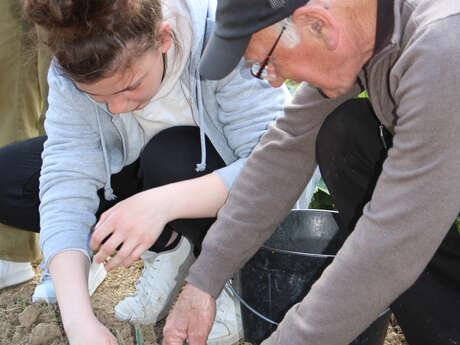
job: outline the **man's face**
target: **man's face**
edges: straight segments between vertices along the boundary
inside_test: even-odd
[[[289,36],[283,36],[274,51],[267,67],[270,76],[269,81],[273,87],[280,87],[287,78],[299,82],[304,81],[319,89],[330,98],[335,98],[347,92],[356,80],[356,76],[360,68],[353,59],[347,57],[354,55],[348,53],[351,49],[345,45],[340,45],[335,49],[330,49],[323,40],[305,30],[296,27],[299,43],[293,46],[290,41]],[[250,62],[262,62],[266,57],[280,31],[279,25],[274,25],[253,34],[244,56]],[[293,22],[288,25],[295,25]]]

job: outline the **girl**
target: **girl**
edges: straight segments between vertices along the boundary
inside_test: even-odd
[[[45,32],[47,44],[55,57],[49,72],[49,106],[45,125],[47,136],[22,142],[0,150],[1,183],[0,188],[0,222],[40,233],[45,268],[50,272],[61,312],[63,324],[70,344],[116,344],[115,338],[96,318],[91,308],[87,286],[88,268],[93,251],[95,262],[103,262],[118,250],[106,265],[107,271],[119,266],[129,266],[142,255],[146,270],[137,285],[137,295],[128,297],[116,307],[118,318],[144,322],[154,322],[163,317],[191,262],[190,249],[192,244],[195,256],[199,253],[201,241],[227,196],[246,159],[271,122],[281,113],[284,100],[283,91],[271,89],[267,83],[252,78],[243,63],[228,77],[220,82],[201,80],[198,71],[198,63],[208,36],[212,29],[216,3],[212,0],[173,0],[162,3],[157,0],[25,0],[25,15]],[[224,344],[233,342],[234,329],[224,324],[212,331],[209,342]]]

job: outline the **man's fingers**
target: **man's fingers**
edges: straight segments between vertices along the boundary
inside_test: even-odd
[[[177,313],[181,311],[176,311],[175,316],[174,314],[168,319],[163,331],[164,340],[163,345],[183,345],[186,340],[188,345],[206,345],[207,340],[210,328],[196,321],[198,321],[193,314],[188,314],[190,318],[186,319],[181,317],[177,317]],[[186,325],[188,326],[186,329],[182,328]]]
[[[168,335],[164,335],[162,343],[162,345],[180,345],[187,344],[187,343],[184,337],[180,336]],[[188,344],[190,344],[189,342]]]
[[[207,334],[201,333],[193,333],[188,335],[188,344],[191,345],[206,345],[207,338],[208,336],[208,332],[205,333]]]
[[[181,320],[178,328],[178,323],[174,314],[169,316],[166,323],[163,329],[163,340],[162,345],[182,345],[185,343],[187,336],[187,331],[180,326],[186,325],[185,320]]]
[[[163,330],[164,338],[163,345],[182,345],[187,338],[189,345],[206,345],[207,339],[211,329],[215,316],[215,301],[210,295],[191,285],[187,284],[184,288],[177,301],[170,313]]]

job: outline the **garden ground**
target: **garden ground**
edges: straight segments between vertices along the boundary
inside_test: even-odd
[[[35,267],[37,272],[36,277],[33,281],[6,289],[0,290],[0,345],[63,345],[68,344],[65,338],[57,306],[42,304],[32,304],[31,297],[35,286],[39,280],[40,272],[39,268]],[[102,322],[127,345],[136,345],[134,328],[128,323],[116,320],[113,314],[113,308],[126,294],[134,291],[134,283],[142,272],[142,262],[139,261],[129,269],[120,268],[110,273],[92,297],[92,303],[95,313]],[[145,345],[161,344],[161,332],[164,321],[154,326],[141,326]],[[401,332],[393,318],[384,345],[407,345]],[[242,341],[233,345],[251,345]]]

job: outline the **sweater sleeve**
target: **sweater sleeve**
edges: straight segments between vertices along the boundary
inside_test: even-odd
[[[457,173],[460,168],[460,118],[458,114],[460,103],[456,86],[460,72],[458,64],[459,55],[457,47],[451,43],[459,29],[458,19],[450,18],[435,29],[423,31],[408,44],[392,71],[396,121],[393,143],[371,199],[365,206],[357,225],[333,261],[303,300],[289,311],[277,329],[262,345],[282,344],[347,345],[366,328],[391,302],[412,285],[428,263],[458,214],[460,202],[460,180]],[[226,205],[221,209],[218,220],[205,240],[202,254],[191,271],[188,281],[215,296],[227,278],[249,258],[287,212],[297,193],[301,190],[302,180],[312,171],[314,136],[327,112],[317,113],[311,107],[315,100],[303,91],[300,95],[307,103],[300,111],[292,107],[286,113],[286,119],[279,120],[276,127],[269,131],[249,160]],[[444,62],[439,64],[440,51]]]
[[[457,46],[450,44],[460,29],[460,21],[453,16],[446,20],[434,23],[414,37],[392,69],[393,93],[396,106],[395,112],[397,117],[392,147],[389,152],[371,199],[364,207],[362,217],[332,263],[325,271],[302,302],[289,311],[276,331],[262,345],[280,344],[339,345],[348,344],[366,328],[386,308],[402,293],[414,283],[429,262],[453,223],[459,211],[460,199],[460,180],[457,175],[460,168],[460,117],[458,111],[460,104],[457,87],[460,70],[458,63],[460,56]],[[439,56],[444,58],[439,64]]]
[[[203,243],[203,250],[195,263],[191,268],[187,281],[216,297],[232,274],[250,258],[271,234],[284,217],[300,195],[312,174],[316,165],[315,156],[315,141],[317,133],[325,117],[350,95],[334,101],[325,98],[316,90],[305,84],[297,92],[292,104],[286,109],[285,116],[278,119],[275,124],[262,138],[260,143],[254,150],[230,193],[229,198],[218,214],[218,218],[209,231]]]
[[[249,155],[267,130],[270,123],[274,122],[276,118],[282,115],[285,99],[285,94],[281,88],[275,89],[270,87],[268,83],[252,77],[242,61],[229,76],[217,83],[216,98],[218,105],[218,119],[223,125],[223,132],[230,148],[236,157],[235,161],[217,171],[229,189],[239,175]]]
[[[42,156],[43,160],[40,179],[40,243],[43,253],[45,266],[49,264],[51,258],[62,251],[71,250],[78,250],[90,256],[89,239],[90,231],[96,220],[95,214],[99,204],[97,190],[104,186],[106,179],[100,137],[91,125],[85,119],[85,112],[91,111],[92,106],[87,98],[75,88],[71,81],[59,74],[56,66],[52,64],[48,78],[50,87],[49,96],[49,108],[46,116],[45,127],[48,137],[45,143]]]

